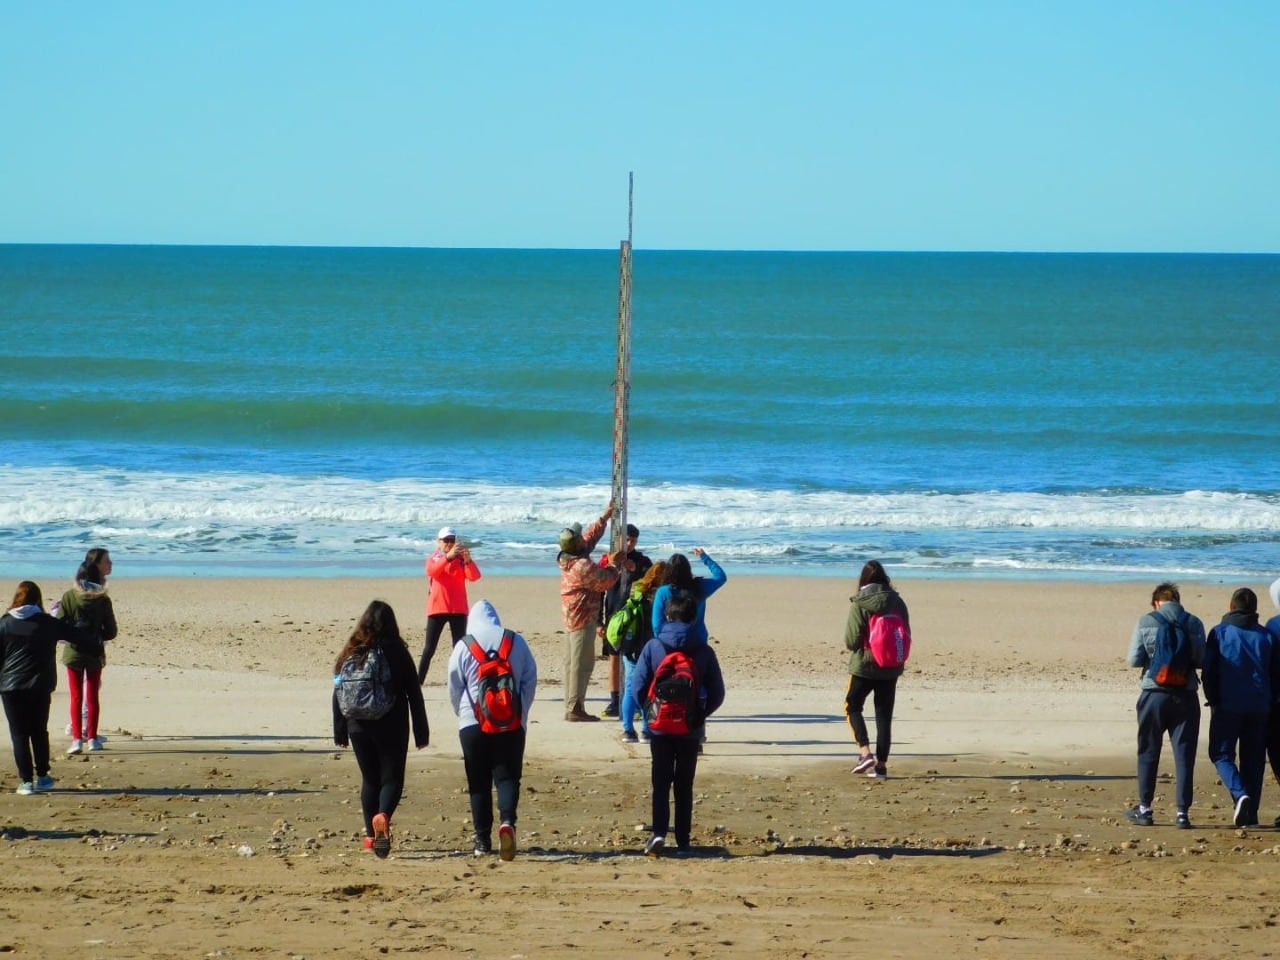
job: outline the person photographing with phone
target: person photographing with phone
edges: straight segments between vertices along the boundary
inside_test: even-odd
[[[426,613],[425,641],[417,672],[419,685],[423,684],[445,625],[449,625],[452,641],[455,645],[466,633],[469,610],[466,583],[480,580],[481,573],[471,556],[470,550],[451,526],[440,528],[437,537],[437,548],[425,562],[425,570],[429,583]]]

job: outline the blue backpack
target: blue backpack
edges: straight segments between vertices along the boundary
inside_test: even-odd
[[[1188,615],[1184,612],[1171,620],[1157,610],[1154,615],[1158,623],[1155,648],[1151,655],[1147,673],[1159,687],[1174,689],[1186,689],[1194,676],[1192,647],[1188,626]]]

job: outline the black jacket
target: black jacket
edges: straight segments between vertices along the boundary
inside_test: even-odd
[[[0,693],[29,690],[51,694],[57,687],[56,646],[59,641],[69,642],[77,637],[76,631],[70,626],[42,611],[24,619],[6,612],[0,619]]]

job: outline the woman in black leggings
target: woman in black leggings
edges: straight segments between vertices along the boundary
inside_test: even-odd
[[[387,603],[375,600],[367,608],[336,661],[333,701],[334,743],[341,747],[351,744],[362,776],[361,799],[364,823],[364,846],[381,858],[388,856],[391,846],[391,820],[403,792],[410,722],[412,716],[415,745],[420,750],[429,744],[429,729],[421,690],[412,658],[400,633],[394,613]],[[375,717],[346,715],[342,701],[340,682],[348,660],[362,665],[375,649],[390,671],[384,685],[390,704],[385,713]]]

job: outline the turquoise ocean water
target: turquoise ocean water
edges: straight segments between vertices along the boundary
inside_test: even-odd
[[[630,513],[652,555],[702,544],[733,572],[851,575],[866,557],[882,557],[902,575],[1100,577],[1171,575],[1274,578],[1280,568],[1280,256],[638,252],[634,259]],[[458,526],[488,572],[547,573],[561,526],[598,515],[610,489],[618,252],[545,251],[0,245],[0,533],[8,577],[68,575],[88,545],[111,546],[120,574],[416,574],[440,524]]]

